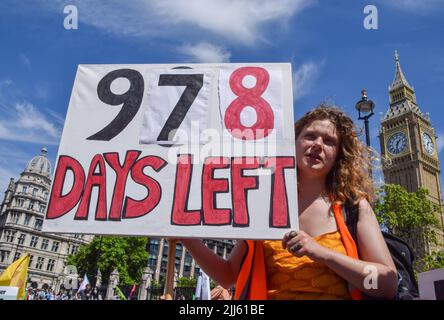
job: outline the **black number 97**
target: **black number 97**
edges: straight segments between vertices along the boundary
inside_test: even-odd
[[[123,104],[122,108],[115,118],[105,127],[101,130],[93,135],[87,138],[87,140],[93,140],[108,141],[112,139],[125,129],[137,113],[141,105],[144,91],[144,80],[142,75],[138,71],[130,69],[119,69],[108,73],[99,83],[97,89],[97,93],[100,100],[107,104],[115,106]],[[126,78],[130,83],[130,87],[127,92],[118,95],[111,92],[111,83],[118,78]]]

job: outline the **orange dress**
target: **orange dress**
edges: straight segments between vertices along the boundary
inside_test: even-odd
[[[268,299],[275,300],[318,300],[351,299],[348,287],[347,282],[326,266],[323,264],[315,262],[306,256],[298,258],[293,255],[287,250],[282,248],[281,241],[264,241],[263,245],[264,249],[267,279]],[[342,242],[340,233],[338,231],[329,233],[313,238],[320,244],[328,248],[346,255],[346,251]]]

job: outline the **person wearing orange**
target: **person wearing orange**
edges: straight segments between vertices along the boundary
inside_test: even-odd
[[[391,299],[395,297],[397,290],[397,272],[374,213],[370,205],[373,195],[373,188],[369,173],[368,153],[366,147],[361,143],[352,120],[340,109],[322,104],[304,115],[295,125],[298,188],[299,230],[286,233],[281,241],[237,241],[228,259],[224,259],[216,255],[198,239],[182,239],[182,241],[201,268],[214,280],[227,289],[236,284],[235,299],[361,299],[363,294],[378,298]],[[346,202],[359,206],[359,219],[357,225],[357,243],[355,243],[345,223],[343,212]]]

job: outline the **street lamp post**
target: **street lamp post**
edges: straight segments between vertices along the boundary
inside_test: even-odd
[[[96,263],[96,270],[94,277],[94,282],[92,288],[96,288],[100,270],[99,269],[99,261],[101,257],[102,241],[102,236],[100,236],[99,248],[98,251]]]
[[[373,101],[368,99],[366,90],[365,89],[361,91],[362,96],[360,100],[356,103],[356,110],[358,110],[358,119],[360,120],[364,120],[365,127],[366,143],[368,148],[370,149],[370,143],[369,122],[369,118],[374,115],[374,112],[373,112],[375,105]],[[369,171],[370,177],[372,177],[371,167]]]

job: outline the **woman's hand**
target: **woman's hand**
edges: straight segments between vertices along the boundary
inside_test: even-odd
[[[292,231],[285,234],[282,241],[282,247],[297,257],[301,257],[305,255],[311,259],[316,262],[320,262],[326,259],[328,254],[329,250],[316,242],[313,238],[303,231]]]

